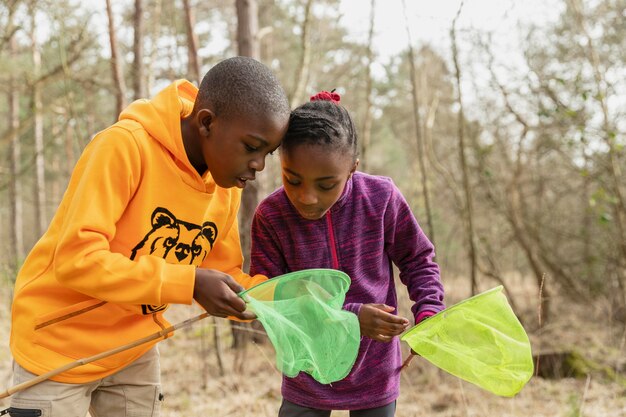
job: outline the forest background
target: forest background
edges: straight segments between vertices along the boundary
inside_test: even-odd
[[[514,400],[496,398],[418,361],[404,373],[398,415],[462,416],[621,416],[626,415],[626,191],[624,184],[626,129],[626,0],[558,0],[529,2],[473,0],[440,2],[356,0],[133,0],[100,2],[4,0],[0,4],[0,158],[0,326],[4,341],[0,347],[0,381],[10,387],[9,323],[12,286],[17,270],[54,215],[78,156],[94,134],[114,122],[122,108],[136,98],[151,96],[174,79],[186,78],[195,83],[214,63],[233,55],[253,56],[270,66],[284,85],[293,108],[321,89],[337,89],[359,128],[361,171],[392,177],[409,202],[423,229],[435,244],[449,304],[502,283],[513,308],[528,331],[539,363],[537,376]],[[280,403],[280,378],[273,367],[271,346],[257,333],[233,329],[223,320],[212,320],[162,344],[166,417],[217,412],[223,415],[274,415]],[[273,155],[255,185],[247,187],[240,216],[244,252],[249,248],[248,226],[257,202],[281,184],[278,157]],[[176,307],[168,311],[173,321],[197,314],[195,307]],[[400,285],[401,306],[406,312],[410,306]]]

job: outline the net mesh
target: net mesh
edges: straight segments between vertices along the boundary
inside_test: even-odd
[[[343,379],[348,375],[356,359],[360,342],[360,330],[357,316],[350,312],[342,310],[345,295],[350,285],[350,278],[344,272],[328,269],[310,269],[286,274],[266,281],[240,294],[263,325],[276,352],[276,365],[281,372],[290,377],[295,377],[301,371],[309,374],[320,383],[327,384]]]
[[[502,290],[502,285],[460,302],[442,311],[410,329],[401,338],[418,354],[445,371],[498,395],[513,396],[519,392],[532,376],[534,367],[529,339],[521,324],[513,312]]]

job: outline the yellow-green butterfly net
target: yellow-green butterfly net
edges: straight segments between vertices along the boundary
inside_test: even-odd
[[[495,394],[508,397],[516,395],[532,376],[534,369],[529,339],[521,324],[513,312],[502,290],[502,285],[467,299],[444,310],[417,325],[404,334],[401,339],[407,342],[414,351],[435,365],[451,374],[477,385]]]
[[[343,379],[348,375],[356,359],[360,342],[360,330],[357,316],[350,312],[342,310],[345,295],[350,285],[350,278],[344,272],[328,269],[309,269],[286,274],[266,281],[240,294],[263,325],[276,351],[276,365],[281,372],[290,377],[294,377],[301,371],[308,373],[320,383],[327,384]]]

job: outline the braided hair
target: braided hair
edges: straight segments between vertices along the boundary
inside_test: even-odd
[[[298,145],[304,144],[329,146],[336,150],[351,152],[356,160],[357,154],[357,135],[354,123],[349,113],[343,106],[339,104],[340,96],[333,92],[323,91],[311,97],[311,101],[299,106],[291,112],[288,129],[282,141],[282,151],[288,151]]]

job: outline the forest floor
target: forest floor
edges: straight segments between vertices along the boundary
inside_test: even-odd
[[[605,369],[591,372],[578,378],[546,379],[534,376],[520,393],[512,398],[499,397],[446,373],[419,357],[402,373],[401,392],[397,405],[397,417],[427,416],[444,417],[626,417],[626,385],[615,381],[611,376],[626,377],[626,326],[608,321],[611,313],[602,304],[580,306],[567,303],[558,297],[551,298],[552,312],[550,319],[539,329],[540,314],[537,310],[537,289],[518,278],[507,281],[507,294],[515,301],[535,352],[575,351]],[[230,350],[231,334],[229,323],[222,319],[206,319],[178,332],[175,337],[160,343],[163,391],[165,396],[161,415],[165,417],[200,416],[276,416],[281,401],[280,386],[281,377],[274,365],[274,352],[270,343],[248,343],[245,349]],[[11,356],[8,348],[10,325],[10,288],[5,288],[0,294],[4,302],[0,310],[0,392],[11,385]],[[443,281],[446,288],[446,302],[449,306],[469,295],[468,286],[461,280]],[[201,313],[197,306],[171,306],[166,315],[173,324]],[[400,311],[406,313],[410,307],[404,289],[399,286]],[[219,334],[222,368],[220,372],[214,341],[214,328]],[[0,400],[0,407],[8,408],[8,399]],[[332,416],[348,416],[348,412],[334,412]],[[486,290],[496,284],[480,288]]]

